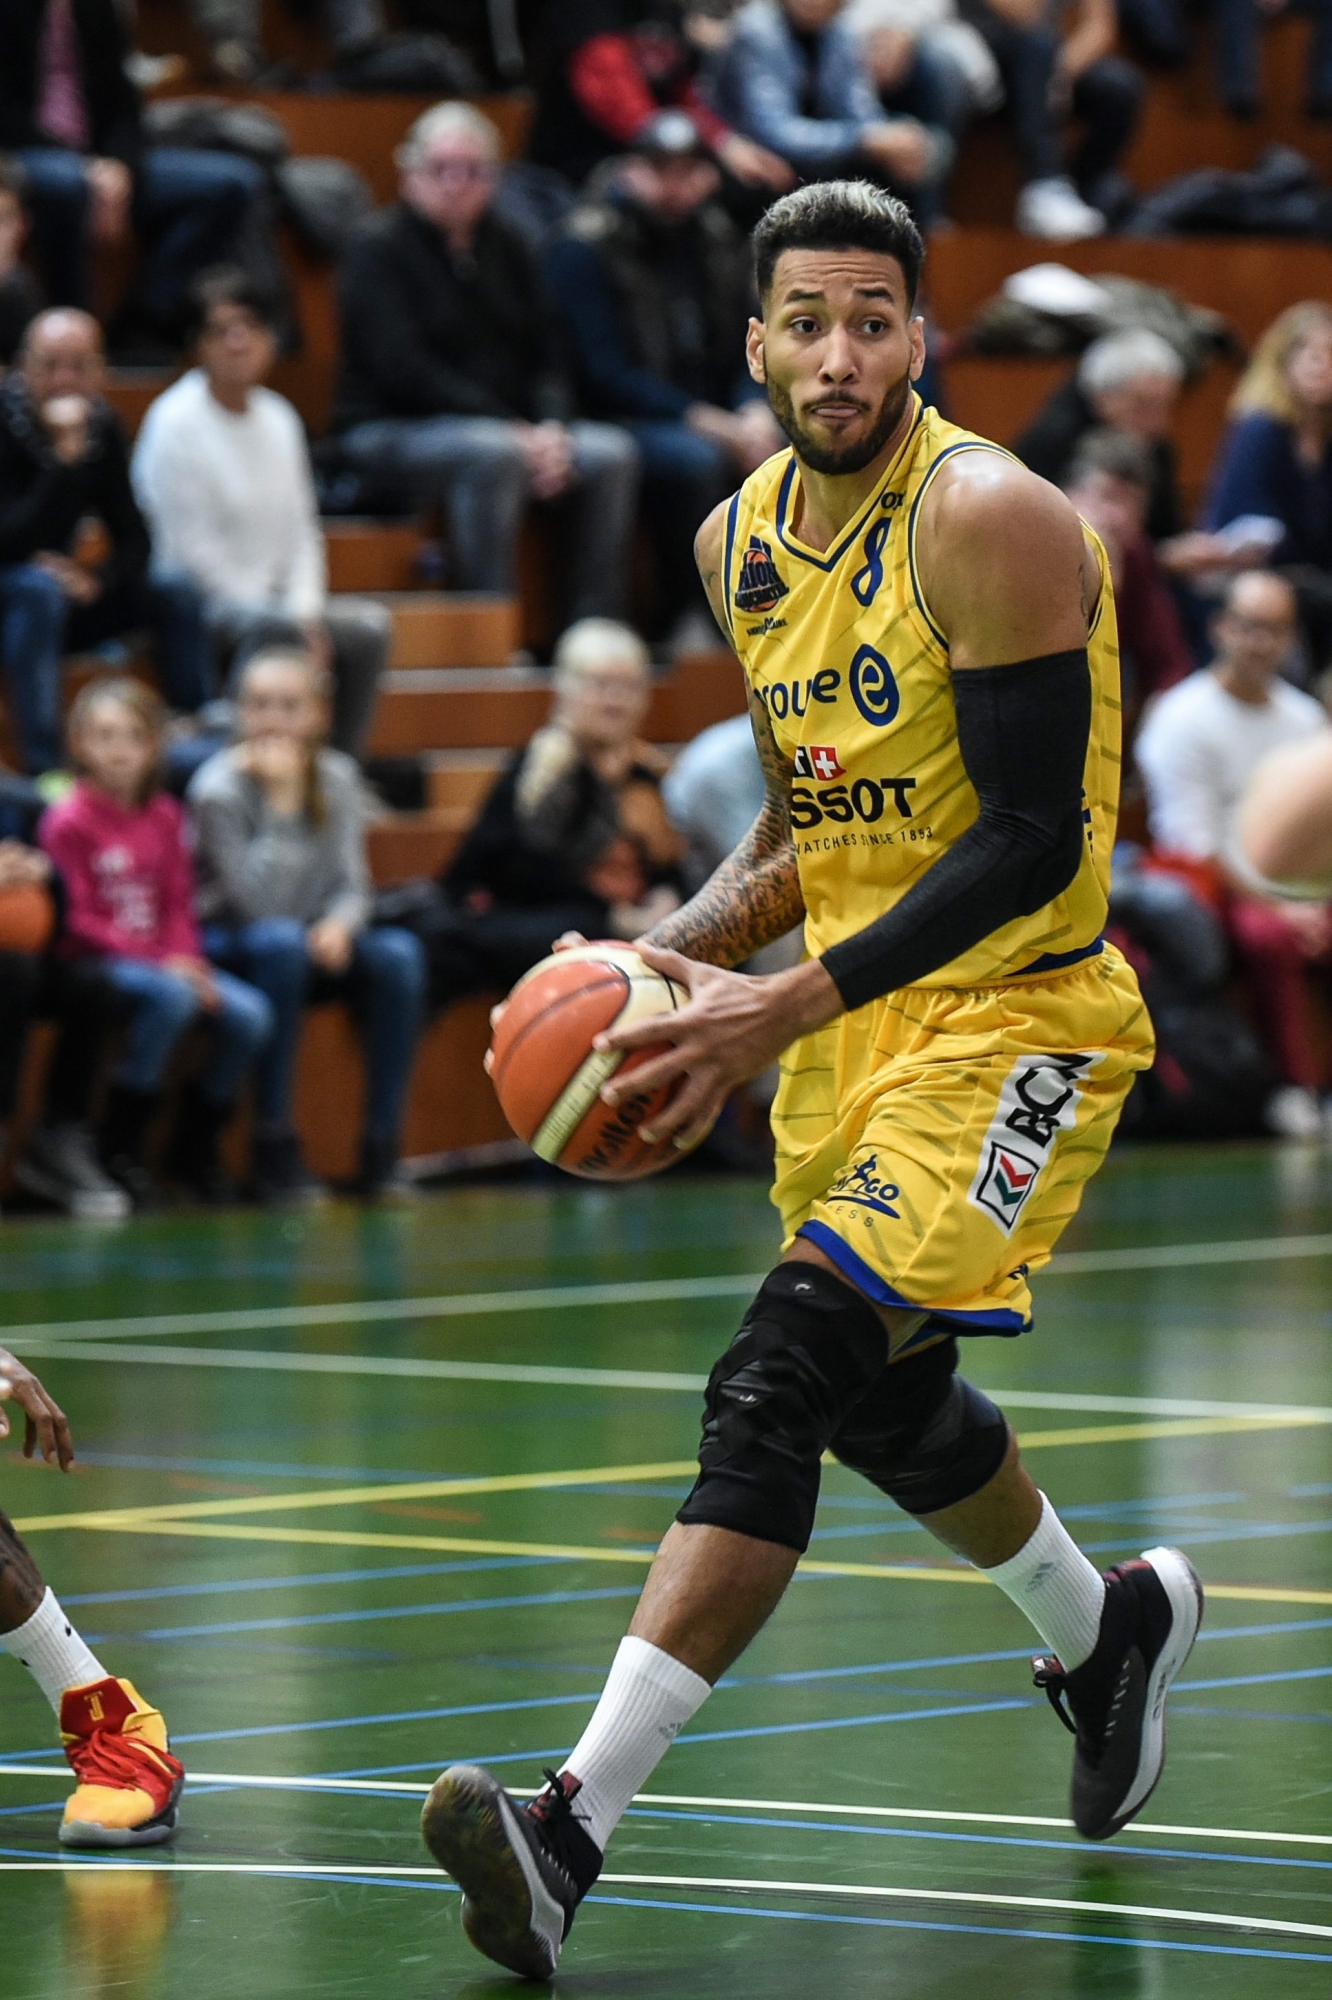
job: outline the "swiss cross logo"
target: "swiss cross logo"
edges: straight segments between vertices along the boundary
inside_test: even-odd
[[[846,775],[835,747],[824,745],[800,745],[795,753],[794,772],[797,777],[811,778],[821,782],[827,782]]]

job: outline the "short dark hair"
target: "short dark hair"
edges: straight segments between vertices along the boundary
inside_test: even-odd
[[[273,334],[278,331],[277,303],[268,289],[239,264],[208,268],[196,278],[190,288],[188,336],[196,340],[205,329],[210,313],[219,306],[236,306],[249,313]]]
[[[909,304],[914,304],[925,253],[924,240],[906,204],[874,184],[860,179],[809,183],[780,198],[767,209],[752,232],[755,285],[761,302],[766,301],[780,254],[788,250],[821,250],[860,249],[892,256],[900,264],[906,281]]]
[[[1078,443],[1062,484],[1067,491],[1075,488],[1091,474],[1099,472],[1123,481],[1149,494],[1154,484],[1154,468],[1150,447],[1143,439],[1111,427],[1100,427],[1087,432]]]

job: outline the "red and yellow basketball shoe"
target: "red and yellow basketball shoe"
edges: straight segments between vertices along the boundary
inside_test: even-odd
[[[145,1703],[129,1681],[109,1677],[65,1691],[59,1721],[67,1758],[80,1783],[66,1805],[58,1838],[64,1845],[82,1848],[114,1848],[158,1844],[169,1839],[176,1828],[178,1802],[184,1783],[184,1768],[170,1753],[163,1715]]]

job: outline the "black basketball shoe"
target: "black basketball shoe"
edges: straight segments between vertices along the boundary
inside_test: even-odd
[[[1070,1812],[1077,1829],[1087,1840],[1106,1840],[1120,1831],[1142,1809],[1159,1779],[1165,1757],[1164,1709],[1168,1690],[1190,1654],[1203,1619],[1203,1586],[1187,1558],[1177,1550],[1161,1547],[1146,1551],[1139,1560],[1115,1565],[1105,1574],[1106,1596],[1097,1645],[1086,1663],[1069,1672],[1054,1655],[1033,1660],[1035,1684],[1045,1689],[1058,1716],[1076,1738]]]
[[[431,1854],[464,1890],[461,1911],[464,1930],[475,1948],[498,1964],[531,1980],[551,1978],[577,1908],[601,1871],[603,1856],[573,1812],[578,1781],[547,1771],[547,1787],[527,1805],[519,1805],[488,1772],[477,1766],[461,1765],[448,1768],[434,1784],[422,1811],[422,1832]]]

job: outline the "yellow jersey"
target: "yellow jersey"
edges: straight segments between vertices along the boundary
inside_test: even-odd
[[[980,805],[959,755],[947,641],[923,597],[914,559],[920,505],[938,468],[959,452],[1002,448],[952,424],[913,397],[913,422],[901,448],[856,516],[825,553],[804,546],[795,535],[800,473],[790,449],[771,458],[746,480],[727,510],[724,543],[726,607],[733,643],[752,691],[764,703],[779,750],[792,763],[791,820],[805,910],[807,949],[816,955],[880,917],[976,819]],[[1030,916],[1014,919],[918,984],[966,988],[1055,971],[1100,950],[1118,808],[1121,713],[1117,629],[1107,558],[1093,536],[1102,581],[1088,644],[1093,703],[1084,781],[1085,849],[1077,875],[1063,894]]]

